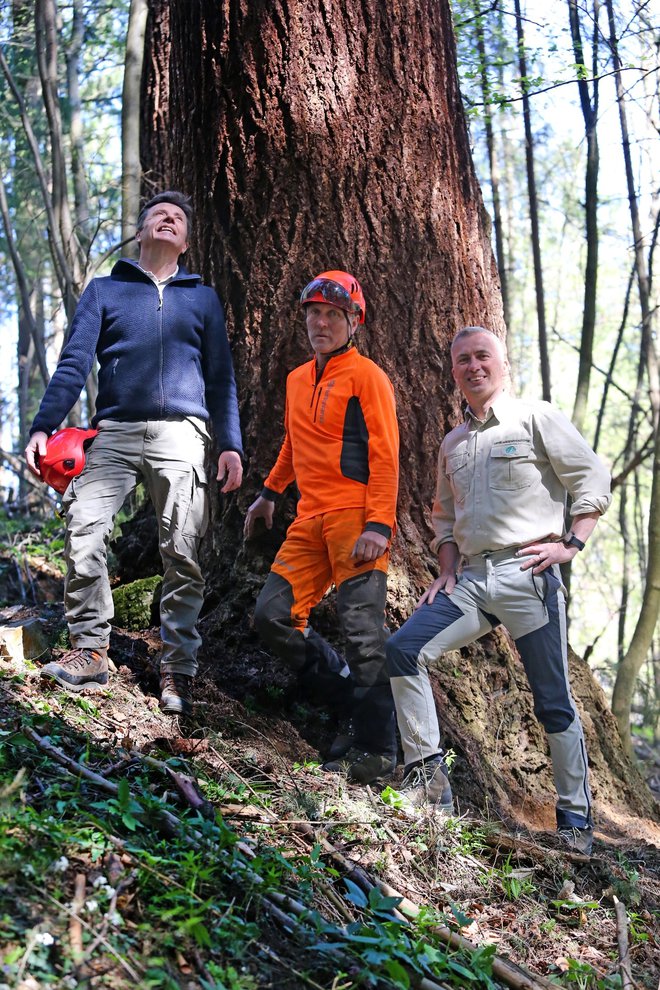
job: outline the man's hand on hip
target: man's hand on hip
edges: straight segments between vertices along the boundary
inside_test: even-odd
[[[524,571],[531,568],[534,575],[539,574],[554,564],[560,564],[570,562],[578,552],[577,548],[565,546],[564,542],[547,542],[531,544],[520,549],[516,553],[516,557],[526,558],[519,568]]]
[[[455,570],[448,573],[441,574],[423,594],[415,604],[415,609],[419,608],[424,604],[432,604],[436,596],[440,591],[444,591],[449,596],[454,589],[457,582],[457,576]]]
[[[460,555],[457,544],[452,541],[447,541],[438,548],[438,559],[440,575],[424,593],[416,603],[415,608],[419,608],[424,604],[432,604],[438,592],[443,591],[449,596],[457,584],[457,571],[460,560]]]
[[[225,482],[221,489],[221,493],[227,493],[239,488],[242,482],[243,470],[240,455],[234,451],[224,451],[219,455],[216,480],[220,482],[224,480]]]
[[[45,432],[39,431],[32,435],[25,449],[25,456],[28,468],[36,477],[41,478],[41,473],[37,463],[37,457],[44,457],[47,452],[47,446],[48,436]]]
[[[386,537],[372,530],[365,529],[356,541],[350,556],[356,560],[356,566],[369,562],[375,561],[387,551],[389,543]]]

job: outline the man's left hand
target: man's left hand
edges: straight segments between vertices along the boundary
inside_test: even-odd
[[[362,563],[374,561],[387,551],[389,542],[386,537],[372,530],[365,530],[357,539],[350,557],[355,558],[357,567]]]
[[[578,552],[577,548],[565,546],[562,541],[531,544],[518,550],[515,556],[528,558],[521,565],[522,571],[532,568],[532,574],[539,574],[554,564],[560,564],[570,562]]]
[[[221,489],[221,493],[227,493],[239,488],[242,482],[243,470],[240,455],[234,451],[224,451],[219,455],[216,481],[226,481]]]

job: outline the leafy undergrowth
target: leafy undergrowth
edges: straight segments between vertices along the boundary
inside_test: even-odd
[[[0,990],[180,988],[199,990],[410,988],[571,988],[599,990],[622,987],[620,938],[627,936],[629,971],[638,990],[657,990],[659,976],[660,854],[655,846],[597,840],[592,858],[567,855],[546,836],[515,831],[482,810],[455,818],[405,814],[397,794],[401,770],[384,790],[357,787],[318,769],[318,755],[296,728],[317,743],[326,730],[321,710],[306,709],[288,696],[286,686],[270,681],[242,704],[222,691],[211,668],[198,680],[195,719],[184,723],[159,713],[153,666],[161,644],[155,631],[113,630],[110,651],[119,669],[104,693],[73,695],[43,687],[37,662],[15,665],[0,652]],[[32,531],[29,526],[0,519],[5,552],[0,558],[0,599],[8,603],[35,598],[50,605],[5,608],[1,621],[39,619],[50,644],[64,646],[58,524]],[[247,695],[258,680],[259,657],[239,657]]]
[[[181,724],[160,714],[146,674],[140,679],[134,650],[130,666],[121,666],[108,691],[90,696],[43,690],[35,669],[13,672],[6,661],[0,669],[1,754],[0,759],[0,988],[182,988],[202,990],[402,988],[471,987],[478,988],[559,986],[605,990],[622,986],[615,903],[625,905],[631,976],[639,988],[657,988],[660,886],[657,849],[611,849],[598,842],[591,861],[507,831],[502,824],[467,818],[409,817],[399,806],[395,780],[383,792],[347,785],[340,776],[321,773],[308,746],[289,723],[268,713],[249,712],[210,681],[199,687],[198,721]]]

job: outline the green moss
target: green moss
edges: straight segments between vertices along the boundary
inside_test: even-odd
[[[115,612],[113,624],[122,628],[137,631],[147,628],[159,622],[158,615],[162,577],[158,576],[154,576],[147,578],[139,579],[131,583],[119,586],[112,591]]]

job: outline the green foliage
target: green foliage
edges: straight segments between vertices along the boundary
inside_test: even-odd
[[[567,969],[562,981],[563,985],[578,990],[621,990],[621,977],[617,974],[600,978],[597,972],[590,964],[573,959],[567,959]]]
[[[499,879],[505,894],[508,900],[514,901],[524,895],[533,895],[537,889],[533,882],[529,879],[533,872],[531,869],[518,869],[511,865],[511,854],[509,854],[504,863],[499,870]]]
[[[84,873],[88,881],[82,914],[84,947],[105,956],[105,966],[124,958],[138,972],[140,987],[178,987],[178,960],[204,957],[203,987],[249,990],[259,985],[256,969],[246,963],[261,931],[258,920],[264,898],[284,891],[310,906],[301,921],[300,936],[317,955],[337,972],[337,959],[351,976],[350,987],[409,988],[416,977],[440,978],[451,986],[492,987],[492,947],[485,947],[472,957],[461,956],[438,941],[433,929],[444,920],[434,912],[424,910],[414,922],[400,914],[401,898],[383,895],[375,886],[366,891],[348,879],[341,881],[346,902],[356,913],[356,921],[342,926],[326,920],[312,906],[321,886],[340,881],[336,870],[324,863],[322,846],[316,844],[308,854],[283,855],[276,842],[251,844],[252,854],[221,816],[209,822],[187,810],[177,810],[180,824],[174,832],[166,816],[170,812],[158,795],[163,782],[158,769],[146,764],[131,768],[130,776],[119,776],[115,794],[105,793],[84,780],[62,772],[21,732],[5,732],[0,753],[0,956],[8,979],[18,976],[19,967],[50,985],[76,969],[67,933],[74,875]],[[100,767],[108,761],[107,751],[98,751],[92,738],[74,741],[70,727],[51,716],[41,724],[41,715],[23,722],[49,732],[51,742],[90,767]],[[226,789],[217,781],[202,781],[206,795],[218,800],[239,796],[240,781],[228,774]],[[109,880],[107,873],[121,851],[123,858],[119,876]],[[455,906],[451,923],[466,924],[470,920]],[[105,933],[103,944],[93,939],[100,925]],[[254,800],[254,793],[241,789],[240,798]],[[131,895],[122,901],[123,888]]]

